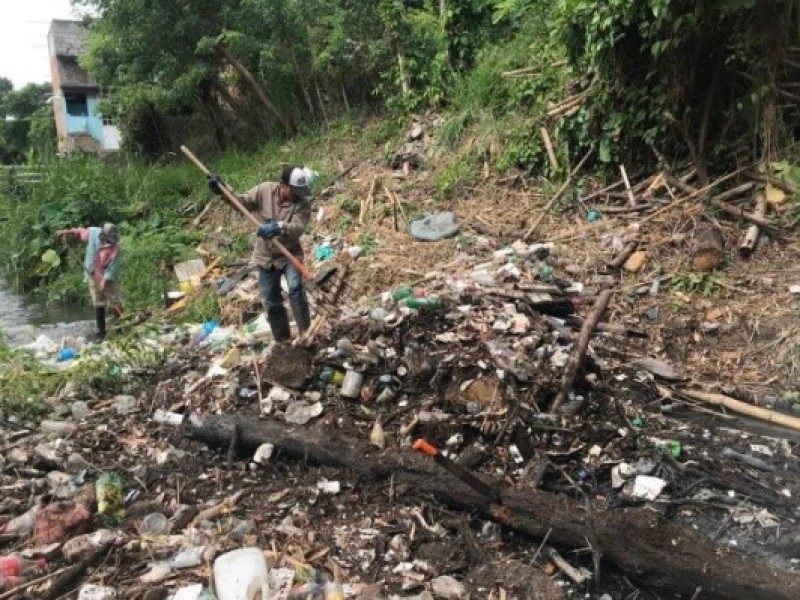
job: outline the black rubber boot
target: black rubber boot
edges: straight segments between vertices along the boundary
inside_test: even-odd
[[[290,327],[287,314],[285,308],[281,306],[280,308],[276,309],[271,308],[267,310],[267,319],[270,325],[274,340],[277,342],[285,342],[291,338]]]
[[[307,299],[305,295],[295,298],[290,298],[290,305],[295,322],[300,333],[303,333],[309,329],[311,322],[309,305]]]
[[[103,340],[106,335],[106,306],[96,306],[95,309],[96,322],[98,331],[97,336],[96,336],[98,340]]]

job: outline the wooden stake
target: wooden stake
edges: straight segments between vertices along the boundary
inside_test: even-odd
[[[592,311],[583,324],[581,328],[578,342],[575,350],[569,361],[563,377],[560,390],[553,403],[550,410],[556,413],[567,397],[573,386],[586,354],[589,342],[596,327],[607,307],[614,290],[605,290],[598,295]]]
[[[373,199],[374,190],[377,182],[377,178],[373,177],[367,198],[361,203],[361,211],[359,217],[359,223],[364,225],[364,219],[367,212],[371,211]]]
[[[753,224],[749,228],[744,238],[739,247],[739,253],[742,258],[748,258],[754,251],[759,239],[761,231],[759,225]],[[756,196],[755,202],[756,206],[755,210],[753,214],[762,220],[765,216],[767,205],[765,192],[759,192]]]
[[[557,171],[559,167],[550,136],[548,131],[543,125],[540,129],[540,134],[544,143],[548,156],[551,166],[554,171]]]
[[[637,203],[630,184],[626,170],[623,164],[619,166],[619,167],[626,190],[628,197],[630,207],[635,207]]]

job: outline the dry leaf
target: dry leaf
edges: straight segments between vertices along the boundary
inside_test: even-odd
[[[780,205],[786,198],[786,194],[781,190],[775,187],[770,184],[767,184],[765,192],[767,202],[772,205]]]
[[[636,251],[630,256],[624,264],[625,269],[631,272],[638,272],[644,265],[646,261],[647,255],[645,251]]]

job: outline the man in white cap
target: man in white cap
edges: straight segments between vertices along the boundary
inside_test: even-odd
[[[84,278],[88,283],[92,303],[95,309],[96,322],[98,330],[97,339],[104,340],[106,333],[106,306],[109,305],[118,315],[122,313],[119,290],[119,280],[120,260],[119,239],[117,227],[111,223],[106,223],[101,227],[76,228],[56,231],[56,236],[58,240],[77,239],[87,244],[84,259]]]
[[[287,281],[289,302],[293,316],[299,332],[305,332],[310,326],[310,310],[301,274],[269,240],[275,237],[295,256],[302,261],[303,251],[300,239],[308,224],[310,217],[310,184],[311,172],[307,169],[291,165],[283,170],[279,182],[263,182],[239,197],[241,203],[264,223],[257,231],[257,238],[250,263],[259,268],[259,283],[262,299],[275,342],[285,342],[291,337],[287,312],[283,302],[281,286],[281,275],[285,276]],[[222,195],[219,176],[211,175],[209,179],[209,187],[215,192]]]

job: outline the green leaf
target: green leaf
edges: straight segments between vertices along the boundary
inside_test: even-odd
[[[50,249],[43,253],[41,257],[42,262],[49,266],[51,269],[56,268],[61,265],[61,260],[59,256],[53,249]]]

